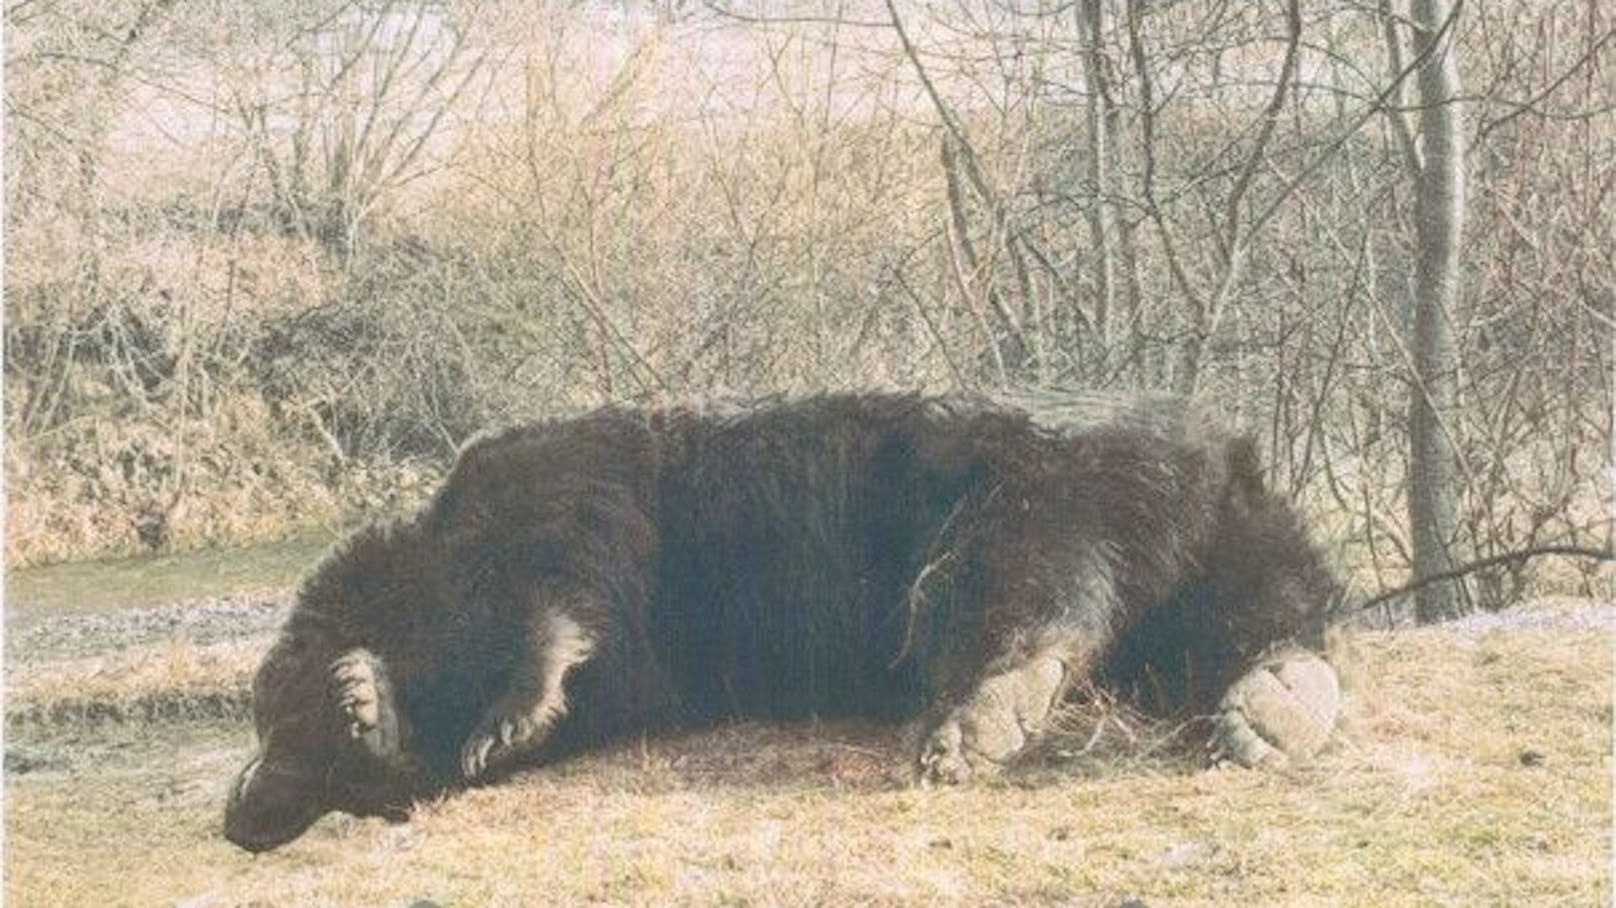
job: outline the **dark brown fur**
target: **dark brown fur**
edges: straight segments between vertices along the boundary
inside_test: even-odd
[[[1339,593],[1291,510],[1264,489],[1254,450],[1171,398],[1119,401],[1076,395],[997,398],[862,394],[708,409],[612,410],[515,429],[470,444],[432,504],[412,521],[362,531],[315,572],[254,686],[261,753],[232,791],[225,832],[245,848],[269,848],[296,836],[325,810],[402,815],[414,799],[519,762],[541,761],[622,732],[740,715],[783,717],[856,713],[961,727],[966,750],[993,718],[965,708],[999,677],[1045,696],[1088,678],[1133,691],[1160,708],[1208,713],[1229,684],[1275,643],[1319,644],[1326,604]],[[1019,680],[1014,673],[1042,658],[1055,687]],[[978,747],[996,761],[1020,748],[1009,745]]]

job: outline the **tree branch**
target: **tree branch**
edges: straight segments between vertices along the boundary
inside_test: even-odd
[[[1616,560],[1616,553],[1609,549],[1601,549],[1572,545],[1546,545],[1492,556],[1469,562],[1459,566],[1415,579],[1392,589],[1376,595],[1348,609],[1347,613],[1360,613],[1388,601],[1408,594],[1431,585],[1465,576],[1487,568],[1549,555],[1576,557],[1607,561]]]

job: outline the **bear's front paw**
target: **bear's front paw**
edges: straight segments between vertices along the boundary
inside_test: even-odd
[[[995,702],[984,703],[979,700],[952,711],[924,740],[917,761],[921,784],[963,784],[974,777],[994,774],[1026,745],[1026,734],[1014,712]]]
[[[1209,746],[1213,765],[1234,764],[1250,768],[1280,768],[1309,759],[1318,753],[1329,740],[1341,712],[1342,700],[1337,672],[1325,661],[1311,652],[1292,650],[1267,658],[1232,685],[1220,704]]]
[[[994,773],[1024,749],[1028,742],[1044,725],[1064,686],[1065,667],[1059,659],[1042,654],[1011,670],[985,678],[965,703],[949,711],[923,742],[916,763],[922,783],[960,784],[977,775]]]
[[[960,784],[968,780],[972,774],[972,768],[964,753],[963,734],[959,722],[951,717],[940,724],[926,739],[921,748],[918,758],[918,770],[922,784]]]
[[[474,780],[486,774],[488,770],[542,740],[549,726],[530,715],[518,714],[492,714],[483,719],[470,735],[461,750],[460,769],[465,780]]]
[[[366,650],[358,649],[344,654],[331,665],[331,672],[335,696],[350,737],[358,738],[378,727],[382,718],[384,677],[377,659]]]
[[[342,654],[329,666],[331,693],[348,737],[367,750],[374,756],[399,768],[412,768],[414,759],[409,752],[410,727],[406,717],[398,710],[397,700],[384,663],[379,657],[365,649],[355,649]]]

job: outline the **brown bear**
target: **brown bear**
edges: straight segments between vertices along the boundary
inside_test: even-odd
[[[224,834],[246,850],[266,850],[295,838],[326,811],[404,817],[414,800],[633,731],[746,716],[770,718],[856,714],[924,723],[913,767],[924,782],[956,782],[1014,759],[1075,684],[1104,683],[1155,709],[1210,717],[1212,744],[1227,760],[1268,764],[1318,749],[1340,700],[1332,670],[1314,656],[1339,589],[1287,503],[1265,489],[1254,447],[1179,400],[1048,393],[1006,396],[865,393],[644,411],[612,409],[519,427],[469,443],[435,499],[414,519],[360,531],[316,569],[253,683],[254,715],[261,749],[233,785]]]

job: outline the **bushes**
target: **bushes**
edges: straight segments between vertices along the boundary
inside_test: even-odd
[[[1305,27],[1333,57],[1308,57],[1239,204],[1229,204],[1277,66],[1273,10],[1248,6],[1206,35],[1192,5],[1163,7],[1135,36],[1129,5],[1103,3],[1098,38],[1112,106],[1087,119],[1077,21],[992,8],[992,29],[962,29],[941,9],[908,22],[941,103],[925,95],[889,31],[819,22],[750,23],[696,14],[607,18],[592,6],[389,3],[360,6],[301,0],[275,12],[239,3],[184,17],[162,3],[127,8],[57,0],[15,17],[8,118],[6,386],[12,562],[270,535],[300,520],[340,521],[410,501],[470,434],[490,424],[619,401],[651,403],[705,394],[868,386],[936,387],[1037,383],[1170,388],[1193,357],[1197,385],[1263,437],[1274,482],[1312,508],[1366,579],[1384,586],[1406,571],[1407,330],[1410,189],[1394,122],[1373,106],[1385,87],[1375,14],[1364,9]],[[1464,311],[1455,313],[1465,404],[1454,425],[1464,499],[1461,547],[1481,556],[1527,544],[1604,539],[1610,391],[1611,226],[1596,202],[1608,188],[1610,121],[1585,116],[1598,86],[1577,68],[1603,27],[1583,27],[1593,7],[1484,11],[1461,35],[1493,96],[1476,101],[1472,224]],[[1539,574],[1484,577],[1484,601],[1511,599]],[[1229,211],[1241,214],[1242,265],[1228,268]],[[1108,148],[1109,169],[1089,168],[1092,147]]]

